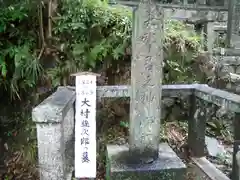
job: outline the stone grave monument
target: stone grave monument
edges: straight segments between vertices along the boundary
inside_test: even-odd
[[[131,84],[130,99],[130,130],[129,145],[124,145],[120,146],[116,145],[107,145],[107,179],[122,180],[128,179],[139,180],[153,179],[156,180],[169,180],[174,179],[181,180],[185,179],[185,175],[186,167],[180,159],[166,143],[159,144],[160,134],[161,103],[162,87],[163,46],[164,32],[163,26],[164,22],[163,11],[161,7],[157,6],[156,1],[152,0],[141,0],[137,9],[134,10],[132,46]]]

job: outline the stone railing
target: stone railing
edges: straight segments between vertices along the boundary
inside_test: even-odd
[[[56,92],[46,99],[43,102],[33,109],[32,113],[33,121],[36,122],[37,132],[38,150],[38,154],[40,174],[40,180],[70,180],[72,175],[73,165],[73,160],[74,154],[73,150],[74,144],[74,113],[75,109],[74,105],[75,97],[75,92],[67,89],[63,87],[59,87]]]
[[[57,91],[35,108],[33,110],[33,119],[36,123],[37,128],[38,148],[38,155],[40,170],[40,176],[41,180],[70,180],[73,168],[73,164],[74,155],[73,153],[74,145],[73,141],[74,137],[74,111],[75,91],[75,87],[59,87]],[[240,120],[240,96],[235,94],[213,88],[206,85],[196,84],[190,85],[164,85],[162,96],[165,97],[180,98],[185,97],[188,101],[190,103],[188,129],[188,145],[192,153],[192,160],[210,177],[216,177],[228,180],[228,178],[208,161],[204,158],[205,154],[204,150],[205,144],[205,134],[206,122],[210,116],[208,110],[209,104],[214,104],[226,110],[235,113],[234,120],[234,136],[233,159],[233,180],[239,180],[239,172],[237,159],[238,145],[240,138]],[[101,86],[97,88],[97,96],[100,98],[109,97],[107,98],[124,97],[130,97],[130,86]]]

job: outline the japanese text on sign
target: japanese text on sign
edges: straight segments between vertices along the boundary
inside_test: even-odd
[[[75,178],[96,178],[96,75],[81,75],[76,77],[76,113],[75,117],[76,121],[75,128]],[[91,169],[91,171],[88,170]]]

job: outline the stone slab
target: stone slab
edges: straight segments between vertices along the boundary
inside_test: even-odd
[[[72,107],[76,97],[75,94],[75,92],[70,90],[66,87],[62,86],[63,87],[58,87],[57,91],[50,96],[32,110],[32,118],[34,122],[39,123],[61,123],[71,107]]]
[[[223,145],[222,146],[216,138],[208,137],[210,136],[205,136],[205,142],[207,150],[208,150],[208,154],[213,157],[217,157],[223,155],[227,154],[226,153],[226,152]]]
[[[127,158],[129,149],[127,145],[107,145],[107,165],[106,180],[144,180],[148,179],[161,180],[185,180],[186,172],[186,166],[176,154],[170,147],[167,143],[161,143],[159,146],[159,158],[152,163],[146,164],[140,164],[136,165],[128,163]]]

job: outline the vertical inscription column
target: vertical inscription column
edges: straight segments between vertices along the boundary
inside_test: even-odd
[[[191,96],[190,97],[190,109],[188,127],[188,144],[193,156],[196,157],[200,157],[204,156],[205,138],[206,121],[207,115],[207,103],[193,95]]]
[[[131,86],[130,121],[130,153],[141,161],[145,161],[153,160],[158,157],[158,148],[159,144],[161,109],[162,75],[163,51],[163,26],[164,22],[163,15],[163,9],[158,6],[154,0],[141,0],[135,15],[134,20],[139,21],[134,23],[135,30],[134,31],[132,46],[133,46],[131,72]]]

